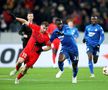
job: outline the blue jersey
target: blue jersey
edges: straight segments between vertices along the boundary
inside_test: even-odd
[[[70,26],[71,32],[72,34],[75,39],[77,39],[79,37],[79,33],[77,28],[76,27],[72,27],[72,29]]]
[[[104,40],[104,32],[102,27],[98,24],[95,25],[91,24],[89,26],[88,24],[85,28],[85,36],[84,37],[86,41],[86,44],[94,47],[99,44],[100,46]]]
[[[62,50],[63,49],[73,52],[73,53],[78,55],[78,48],[76,44],[76,42],[72,34],[72,29],[70,29],[68,25],[64,25],[62,28],[62,30],[60,30],[57,28],[55,29],[51,36],[50,41],[52,42],[55,38],[59,38],[61,42],[62,46]],[[65,35],[60,35],[56,33],[59,32],[64,34]]]

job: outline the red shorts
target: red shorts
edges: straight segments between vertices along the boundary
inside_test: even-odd
[[[36,62],[40,55],[41,54],[36,53],[35,51],[31,51],[31,53],[29,50],[25,49],[20,53],[19,57],[23,58],[24,60],[24,62],[28,68],[33,66],[35,62]]]
[[[56,40],[55,38],[51,45],[52,49],[57,49],[58,50],[59,49],[60,41],[57,37]]]

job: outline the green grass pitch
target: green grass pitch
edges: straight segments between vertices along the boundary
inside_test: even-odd
[[[36,68],[30,69],[26,75],[21,79],[19,84],[17,85],[14,84],[14,82],[15,76],[11,77],[9,75],[10,71],[14,69],[12,68],[0,68],[0,90],[108,90],[108,76],[103,75],[102,72],[102,68],[96,68],[94,69],[96,78],[90,78],[90,76],[89,69],[87,68],[79,68],[78,77],[77,76],[78,80],[78,83],[76,84],[72,84],[71,82],[72,72],[71,74],[71,69],[67,68],[65,68],[64,72],[61,78],[57,79],[56,80],[55,75],[58,71],[58,69],[50,68]]]

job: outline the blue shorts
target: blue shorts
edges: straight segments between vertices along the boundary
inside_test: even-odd
[[[72,62],[78,60],[79,60],[78,53],[74,53],[69,50],[63,49],[61,49],[60,52],[62,54],[64,54],[66,59],[70,58]]]
[[[87,46],[86,51],[87,53],[91,53],[95,56],[99,56],[99,49],[94,48],[96,47],[91,46]]]

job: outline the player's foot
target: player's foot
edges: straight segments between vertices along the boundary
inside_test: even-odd
[[[93,74],[92,73],[90,77],[93,78],[96,76]]]
[[[77,83],[77,77],[72,77],[72,83],[75,83],[73,84]]]
[[[14,76],[16,74],[17,70],[15,69],[10,72],[10,76]]]
[[[53,64],[53,68],[57,68],[57,65],[55,64]]]
[[[15,82],[15,84],[19,84],[19,81],[16,77]]]
[[[63,73],[63,71],[59,71],[56,75],[56,78],[60,78]]]

